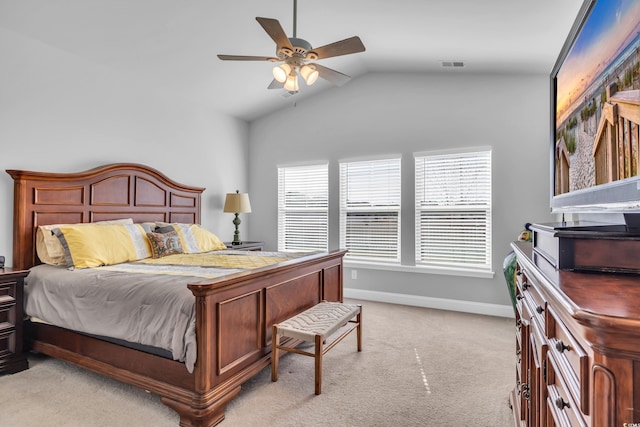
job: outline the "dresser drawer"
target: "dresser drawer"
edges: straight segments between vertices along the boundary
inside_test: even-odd
[[[556,312],[550,306],[549,311],[550,320],[548,331],[549,352],[553,353],[553,357],[557,364],[560,372],[563,376],[566,384],[574,399],[579,403],[580,409],[584,414],[589,414],[589,359],[587,353],[563,323],[559,320]]]
[[[521,276],[522,280],[522,294],[524,299],[529,306],[532,318],[535,318],[544,330],[546,320],[545,319],[546,302],[538,290],[535,281],[529,278],[525,270]]]
[[[557,426],[560,427],[586,427],[587,423],[574,400],[563,378],[559,373],[559,366],[550,350],[547,359],[547,373],[548,377],[547,396],[547,427]]]
[[[533,299],[531,293],[527,292],[524,298],[525,305],[527,306],[531,321],[535,321],[540,327],[541,331],[545,331],[546,327],[546,322],[545,315],[546,305],[541,305]]]
[[[566,404],[566,399],[562,394],[562,390],[557,388],[556,386],[549,386],[548,389],[547,406],[547,418],[546,423],[547,427],[586,427],[587,425],[583,418],[576,414],[574,410],[570,407],[562,406]],[[561,406],[564,409],[560,409]]]

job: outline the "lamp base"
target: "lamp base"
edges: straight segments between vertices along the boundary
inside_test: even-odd
[[[232,245],[240,245],[243,243],[240,239],[239,224],[240,226],[241,221],[239,217],[239,213],[235,213],[235,217],[233,221],[233,223],[235,226],[234,237],[232,243]]]

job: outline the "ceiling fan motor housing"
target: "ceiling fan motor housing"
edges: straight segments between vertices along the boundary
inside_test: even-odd
[[[286,59],[288,57],[296,57],[301,59],[312,60],[317,59],[317,54],[316,56],[313,52],[309,52],[312,48],[311,44],[307,41],[300,38],[292,37],[288,39],[294,51],[290,51],[288,47],[280,47],[277,53],[278,57],[282,59]]]

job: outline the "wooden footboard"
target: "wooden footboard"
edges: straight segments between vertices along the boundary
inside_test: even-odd
[[[25,334],[30,348],[157,394],[164,403],[179,413],[181,426],[214,426],[223,420],[226,404],[239,393],[241,384],[270,364],[271,326],[316,304],[322,300],[343,301],[343,257],[346,251],[337,251],[312,255],[263,268],[188,285],[195,298],[196,320],[197,362],[193,373],[189,373],[183,363],[53,326],[35,323],[29,324]],[[132,218],[136,221],[200,222],[200,195],[204,189],[175,183],[156,170],[137,164],[114,164],[79,173],[63,174],[8,170],[14,181],[14,266],[27,269],[39,263],[35,248],[35,231],[39,225],[69,222],[90,222],[107,219]]]
[[[299,313],[325,299],[342,301],[342,259],[345,251],[335,251],[329,254],[315,255],[306,260],[297,260],[284,263],[275,269],[265,269],[254,274],[240,274],[210,283],[188,285],[196,297],[196,332],[198,339],[198,358],[195,369],[195,391],[211,413],[211,418],[205,423],[195,425],[214,425],[224,418],[224,407],[229,399],[239,392],[241,384],[269,365],[271,348],[271,328],[273,324]],[[182,425],[193,425],[186,421],[200,417],[193,407],[181,408],[165,401],[181,414]]]

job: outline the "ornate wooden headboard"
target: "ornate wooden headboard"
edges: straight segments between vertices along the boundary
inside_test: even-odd
[[[200,223],[201,213],[201,194],[205,188],[182,185],[168,178],[157,170],[140,164],[126,163],[116,163],[77,173],[52,173],[15,170],[6,170],[14,180],[13,261],[14,268],[25,269],[40,263],[35,250],[36,229],[39,225],[88,222],[124,218],[131,218],[136,222],[154,221],[192,223]]]

